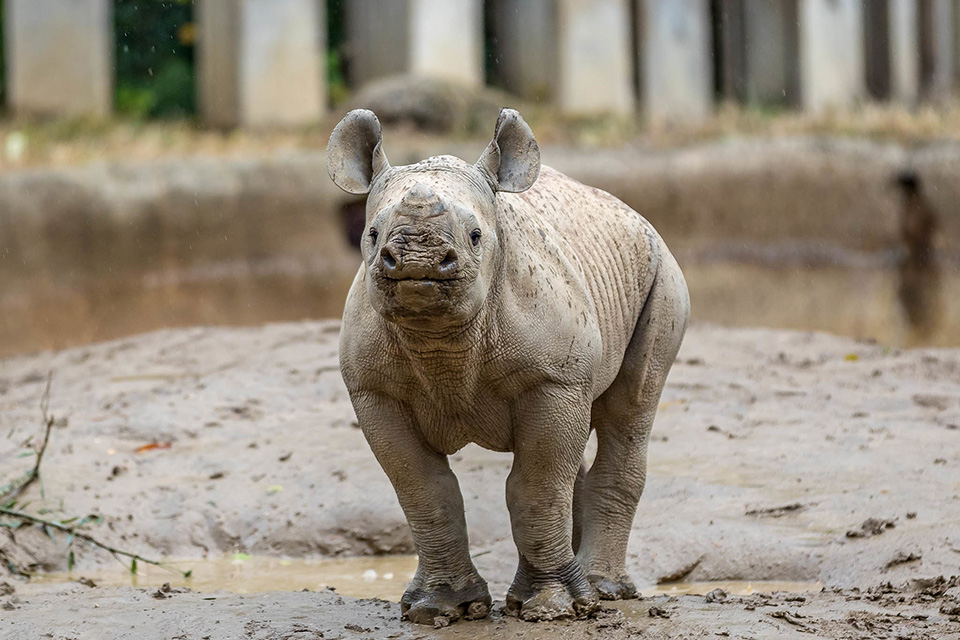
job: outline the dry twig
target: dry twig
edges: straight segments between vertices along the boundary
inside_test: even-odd
[[[41,463],[48,444],[51,431],[55,421],[53,416],[49,415],[49,398],[52,380],[52,370],[48,375],[45,389],[40,402],[40,406],[44,432],[42,441],[38,449],[35,449],[36,459],[33,467],[19,479],[0,486],[0,505],[9,507],[14,503],[15,499],[21,495],[31,483],[39,479]]]
[[[180,574],[184,577],[190,577],[192,571],[182,571],[160,561],[152,560],[131,552],[115,548],[100,541],[88,534],[78,529],[90,519],[84,518],[79,525],[71,525],[38,517],[15,510],[0,507],[0,515],[10,517],[26,523],[33,524],[46,528],[54,529],[68,534],[68,545],[72,546],[74,539],[82,541],[102,549],[110,553],[119,560],[121,556],[131,559],[130,571],[135,573],[137,569],[137,563],[141,562],[163,568]],[[71,570],[73,563],[73,553],[71,549],[69,563]]]
[[[50,520],[26,513],[16,508],[16,499],[34,482],[40,478],[40,468],[55,420],[49,413],[49,401],[52,378],[52,370],[48,375],[45,389],[40,401],[40,405],[43,428],[43,438],[38,448],[34,449],[36,457],[33,467],[20,478],[0,486],[0,515],[20,523],[40,526],[50,535],[52,529],[68,534],[68,567],[72,571],[74,563],[73,542],[79,540],[109,552],[122,563],[121,556],[130,559],[129,571],[136,573],[138,562],[157,566],[180,574],[187,579],[193,571],[182,571],[162,562],[146,558],[137,554],[113,547],[80,530],[87,523],[99,521],[99,517],[88,516],[77,521],[77,518],[61,521]],[[14,574],[27,575],[22,569],[15,566],[0,548],[0,558]]]

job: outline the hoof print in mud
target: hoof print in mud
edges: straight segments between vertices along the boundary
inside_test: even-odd
[[[456,591],[447,586],[431,591],[416,589],[408,590],[401,600],[402,619],[415,623],[443,627],[460,619],[471,620],[482,619],[488,615],[491,608],[492,600],[485,584]]]
[[[592,574],[587,576],[588,581],[597,591],[601,600],[620,600],[635,599],[639,597],[638,592],[634,584],[628,577],[624,576],[613,578],[597,574]]]

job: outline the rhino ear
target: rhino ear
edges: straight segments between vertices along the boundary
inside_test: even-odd
[[[502,109],[498,118],[494,138],[489,144],[478,161],[477,166],[488,178],[495,190],[514,193],[525,191],[533,185],[539,175],[540,167],[540,155],[539,148],[530,128],[517,111],[510,109]]]
[[[332,132],[327,149],[327,166],[329,175],[335,184],[348,193],[360,195],[369,193],[372,183],[379,174],[390,166],[382,147],[382,137],[381,126],[375,114],[370,110],[358,109],[350,112],[344,117]]]

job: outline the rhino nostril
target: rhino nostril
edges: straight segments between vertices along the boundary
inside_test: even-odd
[[[441,273],[448,273],[456,270],[458,265],[457,264],[458,254],[454,249],[450,249],[440,263],[439,266]]]
[[[384,267],[388,270],[395,270],[397,267],[397,260],[392,250],[388,245],[381,250],[381,260]]]

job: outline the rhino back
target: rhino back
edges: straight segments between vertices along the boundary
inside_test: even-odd
[[[584,185],[544,165],[536,184],[526,192],[511,196],[523,202],[522,209],[529,218],[528,224],[537,226],[537,233],[554,237],[548,238],[580,272],[595,317],[591,319],[599,331],[602,342],[602,355],[595,383],[596,392],[602,391],[615,376],[653,283],[663,252],[667,251],[661,238],[646,219],[613,196],[601,190]]]

